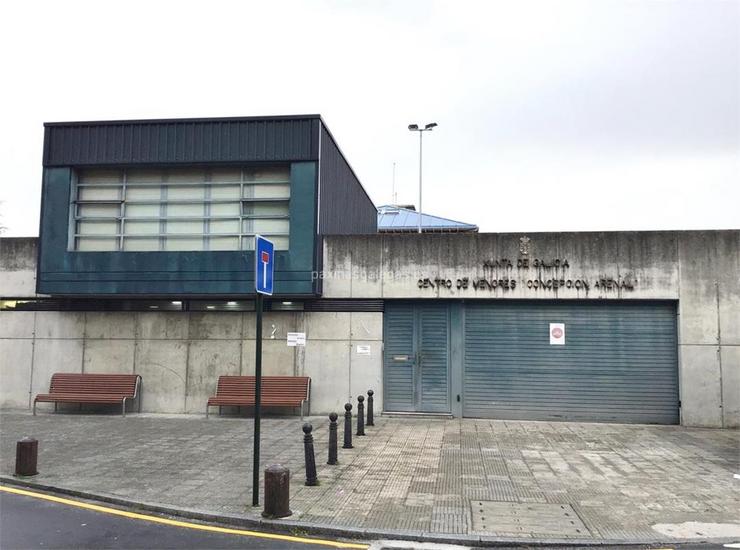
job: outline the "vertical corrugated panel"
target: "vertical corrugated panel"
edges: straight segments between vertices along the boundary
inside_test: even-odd
[[[48,124],[45,129],[44,166],[73,166],[127,164],[156,164],[212,162],[301,161],[314,161],[318,159],[319,117],[277,117],[275,118],[193,119],[153,121],[130,121]]]
[[[377,234],[377,210],[326,128],[322,124],[321,131],[321,143],[319,193],[319,233],[323,235],[366,234]]]
[[[427,412],[449,412],[449,392],[448,375],[449,353],[449,310],[447,304],[426,304],[418,306],[419,343],[418,348],[420,365],[418,370],[420,375],[419,386],[420,399],[417,405],[417,410]]]
[[[679,420],[678,397],[676,316],[674,304],[649,302],[583,303],[502,302],[466,304],[464,327],[464,416],[509,419],[551,419],[676,424]],[[561,322],[566,325],[564,346],[549,345],[549,324]]]
[[[414,330],[414,310],[412,305],[406,304],[386,304],[386,312],[384,319],[384,409],[388,411],[410,412],[415,410],[414,395],[414,377],[413,373],[415,361]]]
[[[304,301],[304,311],[317,312],[384,312],[384,302],[380,299],[318,299],[320,300]]]

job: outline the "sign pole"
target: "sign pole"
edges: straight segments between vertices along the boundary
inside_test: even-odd
[[[253,449],[253,491],[252,506],[259,506],[259,484],[260,462],[260,428],[261,406],[261,389],[262,367],[262,323],[263,301],[263,294],[257,292],[256,299],[256,335],[255,348],[256,352],[255,361],[255,399]]]
[[[264,294],[273,295],[274,271],[274,243],[259,235],[255,235],[255,286],[256,298],[255,302],[256,318],[255,365],[255,401],[253,447],[253,497],[252,502],[253,506],[259,506],[260,450],[261,389],[262,379],[262,323]]]

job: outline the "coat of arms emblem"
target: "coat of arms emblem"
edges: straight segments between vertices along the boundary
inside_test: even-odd
[[[530,250],[530,245],[531,239],[526,236],[524,236],[520,238],[520,242],[519,249],[521,254],[524,255],[528,255]]]

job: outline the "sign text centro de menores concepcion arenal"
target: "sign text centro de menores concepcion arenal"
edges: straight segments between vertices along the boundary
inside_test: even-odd
[[[517,259],[501,258],[486,260],[483,264],[483,276],[473,276],[462,273],[453,279],[440,277],[419,278],[417,284],[419,289],[446,289],[460,291],[487,292],[499,290],[513,291],[519,287],[544,292],[566,289],[587,293],[591,291],[601,292],[608,291],[633,291],[637,283],[637,278],[631,275],[603,276],[592,278],[570,275],[570,260],[562,258],[545,259],[524,257]]]

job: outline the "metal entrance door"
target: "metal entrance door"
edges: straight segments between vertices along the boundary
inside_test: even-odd
[[[450,335],[449,310],[448,305],[443,303],[417,304],[388,302],[385,307],[384,322],[384,405],[386,411],[409,412],[450,412],[449,366]]]

